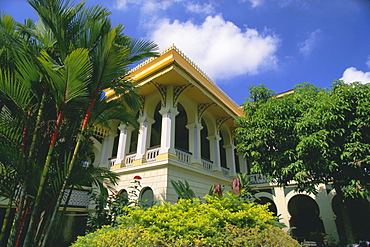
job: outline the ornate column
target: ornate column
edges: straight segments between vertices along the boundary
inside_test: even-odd
[[[140,164],[142,160],[148,146],[147,145],[149,136],[148,133],[148,128],[153,124],[154,120],[146,116],[142,116],[138,119],[139,125],[140,123],[138,138],[138,142],[137,147],[136,156],[134,164]]]
[[[188,128],[189,132],[189,150],[192,154],[192,163],[196,163],[200,164],[202,163],[201,160],[201,135],[200,133],[202,128],[203,128],[201,124],[197,121],[194,123],[190,124],[186,126]]]
[[[118,144],[117,157],[114,165],[121,164],[123,159],[124,159],[127,142],[127,138],[128,132],[127,126],[123,124],[120,124],[118,128],[120,131]]]
[[[226,151],[226,157],[227,163],[229,166],[230,175],[232,176],[236,176],[235,160],[234,149],[234,145],[232,144],[227,144],[229,145],[224,145],[224,147]]]
[[[114,131],[111,129],[108,134],[107,138],[103,141],[102,149],[101,164],[104,165],[108,163],[108,159],[111,157],[113,148],[114,140],[115,137],[117,136],[116,131]]]
[[[162,107],[161,111],[160,109],[160,113],[162,116],[161,137],[161,148],[159,152],[159,154],[170,153],[175,154],[175,118],[178,113],[179,113],[176,108],[170,107]]]
[[[220,151],[219,142],[221,139],[220,135],[217,132],[216,134],[212,136],[208,136],[207,138],[210,142],[210,155],[214,165],[214,170],[219,171],[221,171],[220,154],[219,149]]]
[[[240,171],[241,173],[245,173],[249,172],[247,170],[247,166],[246,161],[243,155],[239,153],[237,153],[237,157],[239,161]]]
[[[336,224],[335,221],[336,216],[333,211],[331,201],[328,195],[325,184],[321,184],[317,186],[317,190],[318,192],[316,196],[316,201],[319,207],[320,215],[320,217],[322,221],[324,226],[325,232],[327,234],[333,238],[338,242],[339,242],[339,237]]]

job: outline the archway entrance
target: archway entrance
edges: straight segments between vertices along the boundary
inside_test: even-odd
[[[276,216],[277,216],[277,208],[275,203],[270,198],[264,197],[259,197],[255,202],[259,204],[264,205],[268,203],[269,203],[269,207],[268,207],[271,212],[273,212],[273,215]]]
[[[350,219],[353,231],[356,241],[364,240],[368,240],[370,237],[369,228],[370,230],[370,208],[369,203],[366,199],[358,198],[346,198],[344,204],[346,204]],[[340,237],[340,241],[343,243],[347,242],[344,226],[343,218],[339,208],[339,203],[343,203],[339,201],[337,196],[334,196],[332,203],[332,207],[333,211],[337,217],[335,221],[337,228],[338,233]]]
[[[292,234],[298,241],[302,242],[305,240],[318,241],[322,240],[325,232],[322,220],[319,217],[319,208],[317,204],[311,197],[304,195],[296,195],[289,200],[288,207],[289,213],[291,214],[291,218],[289,222],[292,229]]]

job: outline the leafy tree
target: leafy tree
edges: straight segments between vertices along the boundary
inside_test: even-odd
[[[369,196],[370,186],[370,107],[370,85],[357,83],[347,84],[337,81],[330,90],[321,89],[307,83],[295,86],[293,93],[280,97],[269,97],[265,98],[251,97],[258,99],[253,102],[246,102],[243,106],[245,117],[241,117],[235,122],[239,125],[236,136],[238,143],[237,148],[251,161],[252,172],[266,174],[272,179],[277,178],[280,185],[286,185],[292,181],[296,181],[298,191],[316,192],[315,186],[322,183],[332,184],[340,201],[340,209],[343,217],[348,243],[354,243],[355,239],[346,207],[345,198],[350,197],[360,197],[365,198]]]
[[[74,176],[80,172],[92,175],[90,181],[98,182],[96,174],[112,179],[115,177],[107,171],[94,172],[86,168],[86,162],[91,153],[89,139],[92,135],[91,127],[95,124],[106,125],[112,120],[135,124],[134,112],[138,105],[135,84],[123,78],[127,78],[130,65],[148,56],[155,56],[156,45],[145,40],[134,40],[124,35],[122,26],[112,27],[108,17],[109,13],[106,9],[99,6],[84,8],[84,2],[73,6],[69,0],[29,0],[30,5],[35,9],[39,17],[39,22],[35,23],[27,19],[24,24],[17,23],[10,16],[3,14],[0,17],[0,162],[1,196],[9,198],[8,209],[13,204],[18,206],[9,245],[21,245],[26,232],[24,245],[29,246],[41,243],[45,246],[52,227],[56,221],[56,215],[64,193],[80,183]],[[116,90],[119,99],[110,101],[104,100],[104,90],[109,88]],[[4,237],[3,229],[0,237]]]
[[[222,197],[205,196],[206,203],[202,203],[200,199],[181,199],[175,204],[165,203],[161,205],[157,205],[147,209],[141,209],[128,207],[128,215],[120,217],[120,224],[116,227],[104,227],[84,237],[80,237],[72,246],[139,246],[299,246],[299,244],[279,228],[275,226],[276,222],[271,213],[267,211],[267,206],[250,203],[246,203],[238,200],[236,195],[228,194]]]

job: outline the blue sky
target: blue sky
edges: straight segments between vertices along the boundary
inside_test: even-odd
[[[248,95],[248,86],[262,84],[278,93],[289,90],[299,83],[308,82],[320,87],[329,87],[334,79],[343,79],[347,81],[355,81],[370,82],[370,0],[364,0],[86,0],[87,5],[103,5],[112,12],[111,18],[114,24],[124,24],[126,35],[136,38],[145,38],[155,41],[162,50],[173,43],[205,71],[236,103],[241,104]],[[37,16],[25,0],[0,0],[0,10],[14,17],[17,21],[22,22],[26,18],[37,20]]]

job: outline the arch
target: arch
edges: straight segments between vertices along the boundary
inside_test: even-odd
[[[187,95],[181,94],[177,102],[177,107],[180,103],[185,110],[187,117],[187,124],[190,124],[195,122],[197,117],[197,104],[186,96]]]
[[[129,200],[128,192],[124,189],[121,189],[118,193],[119,196],[123,203],[128,206]]]
[[[301,242],[305,240],[322,241],[325,232],[322,220],[320,219],[319,214],[320,214],[319,207],[315,200],[309,196],[300,194],[294,196],[289,200],[288,205],[288,210],[291,216],[289,221],[291,229],[293,226],[292,234]]]
[[[159,146],[161,143],[161,138],[162,120],[162,116],[159,112],[161,108],[161,102],[158,102],[155,107],[153,112],[153,116],[154,122],[151,127],[150,146],[150,147]]]
[[[364,240],[369,238],[370,220],[370,210],[366,199],[358,198],[346,198],[344,203],[346,204],[354,235],[357,240]],[[341,242],[343,243],[347,242],[345,233],[343,217],[340,211],[339,204],[344,202],[340,202],[337,195],[335,195],[332,200],[332,210],[336,216],[335,223],[337,227],[339,237]]]
[[[228,168],[226,152],[226,150],[224,146],[226,145],[222,131],[219,132],[220,137],[219,146],[220,159],[221,167],[226,168]]]
[[[149,187],[144,187],[141,191],[139,197],[139,206],[144,208],[148,208],[154,205],[154,195],[153,190]]]
[[[201,144],[201,157],[202,159],[211,160],[210,147],[210,143],[208,139],[207,138],[209,135],[208,128],[206,123],[203,118],[201,121],[202,128],[200,132]]]
[[[209,136],[210,136],[216,135],[216,122],[213,115],[205,111],[201,119],[202,119],[207,126],[207,128]]]
[[[273,200],[269,197],[262,196],[260,197],[256,197],[258,198],[254,201],[257,203],[261,205],[265,205],[265,204],[269,203],[269,207],[268,205],[269,211],[273,212],[273,215],[276,216],[278,215],[277,207]]]
[[[186,126],[188,122],[188,118],[185,109],[182,105],[183,104],[178,103],[177,108],[178,112],[179,112],[175,119],[175,147],[185,151],[189,151],[189,131],[187,127]]]

